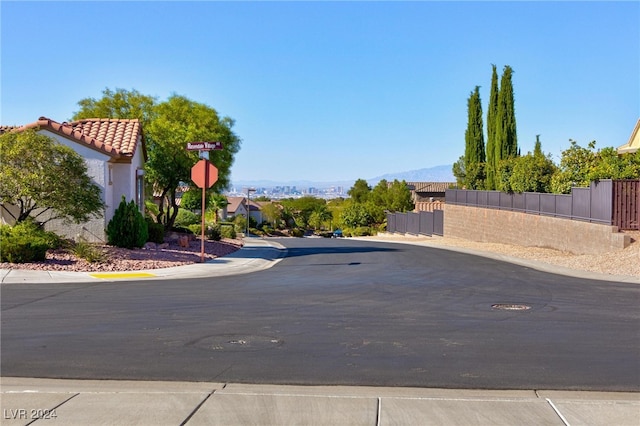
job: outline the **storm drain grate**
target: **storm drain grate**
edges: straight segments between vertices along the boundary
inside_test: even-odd
[[[499,304],[495,304],[491,305],[492,308],[497,310],[518,311],[523,311],[531,309],[531,306],[523,304],[501,303],[497,303]]]

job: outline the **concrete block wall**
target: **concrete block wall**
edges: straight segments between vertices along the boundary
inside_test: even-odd
[[[533,247],[546,247],[578,254],[599,254],[623,249],[630,244],[630,236],[619,232],[617,227],[613,226],[559,218],[493,209],[446,204],[444,218],[444,236],[448,237],[461,238],[481,242],[510,244]]]

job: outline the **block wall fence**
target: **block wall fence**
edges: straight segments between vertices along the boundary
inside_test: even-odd
[[[619,233],[616,226],[562,218],[530,214],[520,212],[450,204],[446,204],[444,210],[444,236],[471,240],[480,242],[513,244],[532,247],[546,247],[578,254],[599,254],[623,249],[630,244],[630,238],[628,234]]]

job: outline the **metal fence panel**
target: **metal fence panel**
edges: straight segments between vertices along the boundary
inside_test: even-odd
[[[486,191],[477,191],[477,194],[478,206],[488,207],[488,194],[490,194]]]
[[[513,194],[499,192],[499,205],[500,209],[509,210],[511,210],[513,206]]]
[[[475,191],[450,189],[446,193],[446,203],[469,205],[480,207],[493,208],[559,217],[564,218],[610,224],[614,223],[614,215],[619,215],[618,221],[622,220],[621,212],[614,212],[614,183],[610,180],[603,180],[591,184],[590,188],[572,188],[572,195],[560,194],[532,193],[514,194],[504,193],[497,191]],[[634,194],[631,201],[624,199],[625,207],[633,209],[631,222],[635,223],[640,221],[635,204],[640,204],[640,199]],[[635,184],[640,188],[640,181],[634,180]]]
[[[515,193],[517,194],[512,194],[512,209],[515,211],[524,212],[525,210],[525,198],[524,194]]]
[[[583,220],[589,220],[591,212],[590,205],[590,188],[580,188],[574,187],[571,192],[572,202],[572,206],[571,215],[572,219]]]
[[[420,234],[430,236],[433,234],[433,227],[434,221],[433,216],[434,216],[433,212],[420,212]]]
[[[592,182],[590,186],[591,193],[590,204],[590,217],[591,221],[596,222],[610,224],[613,216],[613,201],[612,197],[613,191],[613,180],[602,180],[598,182]]]
[[[572,217],[572,195],[553,195],[555,202],[555,216],[558,217],[568,218],[571,219]]]
[[[420,230],[420,226],[419,215],[418,213],[411,212],[407,212],[407,230],[406,232],[413,235],[418,235]]]
[[[396,232],[396,215],[391,213],[387,213],[387,231],[392,233]]]
[[[527,213],[540,214],[541,210],[540,202],[542,194],[538,193],[524,193],[524,208]]]
[[[540,194],[540,214],[554,216],[556,215],[556,201],[557,197],[552,194]]]
[[[494,191],[490,191],[488,192],[487,193],[487,207],[496,208],[500,207],[500,192]]]
[[[444,234],[444,211],[442,210],[434,210],[434,225],[433,234],[441,236],[445,235]]]
[[[407,231],[407,214],[405,213],[396,213],[396,232],[402,233],[406,233]]]

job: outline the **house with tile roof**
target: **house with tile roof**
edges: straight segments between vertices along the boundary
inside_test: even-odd
[[[229,196],[227,198],[228,204],[220,213],[221,219],[226,220],[228,217],[240,215],[247,217],[247,210],[249,210],[250,217],[254,219],[259,224],[263,222],[261,207],[260,203],[251,200],[247,206],[247,197],[235,196],[236,197]]]
[[[11,131],[21,131],[32,129],[55,140],[61,144],[71,148],[84,158],[89,175],[102,190],[102,197],[106,207],[103,217],[79,225],[64,223],[60,220],[54,220],[47,223],[47,229],[52,230],[61,235],[72,238],[80,237],[91,242],[102,242],[106,240],[105,230],[123,196],[128,201],[134,200],[142,213],[144,208],[144,164],[146,160],[146,152],[141,124],[138,119],[87,119],[60,123],[45,117],[40,117],[37,121],[21,126],[0,126],[0,134]],[[2,210],[0,220],[6,223],[11,223],[12,218]]]
[[[640,148],[640,119],[638,119],[634,129],[627,143],[617,148],[618,155],[637,152]]]

